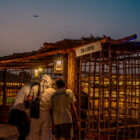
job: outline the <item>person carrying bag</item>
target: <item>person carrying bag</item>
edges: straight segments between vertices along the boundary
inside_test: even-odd
[[[38,92],[36,97],[35,100],[32,101],[30,107],[30,117],[33,118],[39,118],[40,110],[40,98],[39,100],[40,92],[40,83],[38,86]]]
[[[9,123],[16,126],[18,130],[19,135],[18,140],[25,140],[27,135],[28,135],[30,128],[30,122],[26,112],[26,108],[24,102],[25,101],[27,97],[30,92],[31,88],[31,85],[29,84],[25,84],[19,91],[17,94],[15,101],[10,110],[10,112],[8,122]]]
[[[31,91],[31,96],[33,96],[33,100],[30,107],[31,124],[29,136],[29,140],[39,140],[37,139],[44,140],[51,140],[51,129],[50,131],[51,123],[50,111],[51,103],[51,98],[52,94],[56,91],[52,88],[52,81],[50,76],[46,74],[44,74],[41,79],[40,86],[34,86]]]

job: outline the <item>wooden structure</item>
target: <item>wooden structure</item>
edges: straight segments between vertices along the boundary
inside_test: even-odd
[[[34,76],[34,70],[40,67],[43,69],[41,73],[46,73],[50,75],[53,79],[62,78],[66,81],[68,88],[72,89],[78,99],[77,108],[79,115],[81,123],[84,122],[86,128],[82,126],[79,131],[79,135],[76,139],[82,140],[81,139],[82,132],[86,134],[86,139],[91,140],[119,140],[136,139],[140,139],[140,70],[140,42],[130,42],[131,39],[137,37],[134,35],[118,40],[112,40],[109,38],[98,39],[102,44],[102,50],[97,52],[92,53],[78,57],[76,57],[75,52],[76,49],[90,43],[97,41],[94,37],[77,40],[65,40],[55,43],[44,43],[44,47],[36,51],[28,53],[14,54],[10,56],[0,58],[0,119],[3,120],[8,116],[9,108],[12,104],[15,98],[17,92],[25,82],[29,80]],[[64,72],[61,74],[53,74],[53,59],[56,54],[61,54],[64,58]],[[81,108],[81,98],[80,100],[82,90],[87,93],[88,99],[88,108],[86,109]],[[87,115],[84,120],[81,116],[81,112]]]

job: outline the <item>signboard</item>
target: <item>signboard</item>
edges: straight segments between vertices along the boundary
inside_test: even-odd
[[[101,42],[96,42],[94,43],[88,44],[82,47],[80,47],[75,50],[76,54],[76,58],[77,57],[88,54],[99,51],[103,50],[102,49],[102,47]]]

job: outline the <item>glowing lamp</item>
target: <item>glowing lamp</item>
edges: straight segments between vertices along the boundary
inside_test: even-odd
[[[42,68],[39,68],[39,72],[42,72]]]
[[[58,74],[62,74],[64,69],[64,57],[62,55],[58,54],[54,57],[54,73]]]
[[[34,71],[34,77],[38,77],[39,75],[39,71],[40,70],[36,69]]]

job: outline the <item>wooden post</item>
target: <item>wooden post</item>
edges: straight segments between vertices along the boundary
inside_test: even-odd
[[[67,88],[71,89],[73,92],[75,87],[75,83],[76,73],[75,75],[76,69],[76,61],[75,63],[76,59],[75,60],[76,57],[75,52],[72,52],[68,53],[68,75],[67,84]]]
[[[65,80],[65,82],[67,86],[67,82],[68,70],[68,57],[69,56],[65,55],[64,60],[64,65],[63,78],[64,82]]]
[[[5,68],[3,71],[3,106],[6,106],[6,99],[7,101],[6,94],[6,76],[7,70]]]

